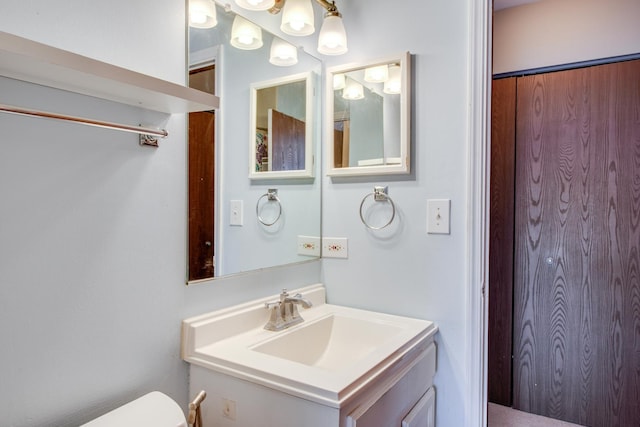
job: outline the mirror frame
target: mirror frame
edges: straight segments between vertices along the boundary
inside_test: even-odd
[[[399,55],[390,56],[366,62],[354,63],[331,67],[326,70],[326,78],[325,83],[326,89],[325,104],[325,138],[327,161],[327,176],[350,176],[397,175],[410,173],[411,113],[410,109],[411,103],[411,56],[409,52],[405,52]],[[363,166],[353,166],[337,168],[333,166],[334,150],[334,99],[333,79],[334,75],[359,70],[365,68],[399,62],[401,69],[400,134],[400,164]]]
[[[250,89],[250,118],[249,122],[250,130],[249,134],[250,138],[249,161],[249,178],[252,180],[258,180],[292,178],[314,178],[314,172],[314,129],[315,125],[313,117],[314,111],[313,107],[315,92],[314,80],[312,71],[305,72],[251,84]],[[280,171],[267,171],[255,172],[256,144],[257,104],[257,94],[259,90],[296,82],[305,81],[305,168],[300,170]]]

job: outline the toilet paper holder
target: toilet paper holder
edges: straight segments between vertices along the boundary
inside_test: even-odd
[[[201,402],[206,398],[206,392],[202,389],[197,395],[191,403],[189,403],[189,412],[187,422],[190,427],[202,427],[202,421],[200,407]]]

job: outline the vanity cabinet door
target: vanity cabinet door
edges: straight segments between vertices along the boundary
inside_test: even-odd
[[[435,427],[435,391],[432,386],[418,402],[407,416],[402,421],[401,427]]]
[[[432,392],[433,377],[435,373],[435,344],[430,344],[424,352],[420,360],[397,377],[397,382],[390,381],[388,390],[369,390],[365,391],[356,408],[350,412],[346,419],[345,427],[405,427],[404,421],[410,418],[412,410],[418,407],[418,403],[423,397],[427,397],[428,390]],[[430,424],[419,423],[418,417],[422,413],[414,413],[415,422],[405,425],[409,427],[425,427],[434,425]],[[431,407],[434,401],[430,401]]]

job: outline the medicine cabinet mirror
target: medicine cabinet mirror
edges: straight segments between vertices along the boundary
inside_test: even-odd
[[[251,22],[241,16],[243,10],[231,11],[235,5],[216,4],[217,25],[211,28],[189,28],[189,60],[190,80],[194,82],[204,77],[208,81],[199,85],[202,90],[213,90],[220,99],[220,109],[201,118],[206,124],[199,124],[196,118],[189,116],[188,167],[189,183],[188,284],[250,271],[308,261],[319,258],[319,251],[313,251],[298,242],[313,242],[320,234],[320,180],[312,177],[314,159],[319,157],[321,122],[320,96],[312,92],[322,77],[322,62],[299,48],[294,48],[298,61],[270,63],[271,48],[274,42],[283,43],[282,39],[254,24],[251,32],[261,39],[252,45],[255,49],[239,48],[237,41],[230,41],[235,22]],[[300,92],[304,95],[303,114],[285,109],[286,114],[304,121],[304,159],[299,169],[256,171],[256,129],[262,126],[258,115],[300,101]],[[278,92],[277,108],[261,96],[273,87]],[[277,201],[267,196],[273,188],[277,191]],[[204,140],[201,147],[193,138]],[[258,107],[264,103],[270,107]],[[265,159],[269,170],[269,159]]]
[[[410,171],[410,100],[411,96],[410,77],[410,54],[407,52],[399,55],[362,63],[332,67],[327,70],[326,86],[325,135],[327,151],[327,175],[332,176],[408,174]]]
[[[311,73],[307,72],[252,84],[251,89],[251,110],[249,146],[250,146],[249,175],[251,179],[296,178],[313,176],[313,98],[315,92]]]

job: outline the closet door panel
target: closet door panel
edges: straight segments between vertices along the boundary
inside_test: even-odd
[[[590,426],[621,426],[640,425],[640,301],[639,267],[640,235],[640,62],[634,61],[518,78],[517,88],[515,261],[514,268],[514,408]]]
[[[516,97],[516,77],[493,80],[492,89],[492,114],[490,197],[489,268],[489,332],[488,366],[489,371],[488,384],[488,401],[511,407],[512,346],[513,254],[515,145]]]

